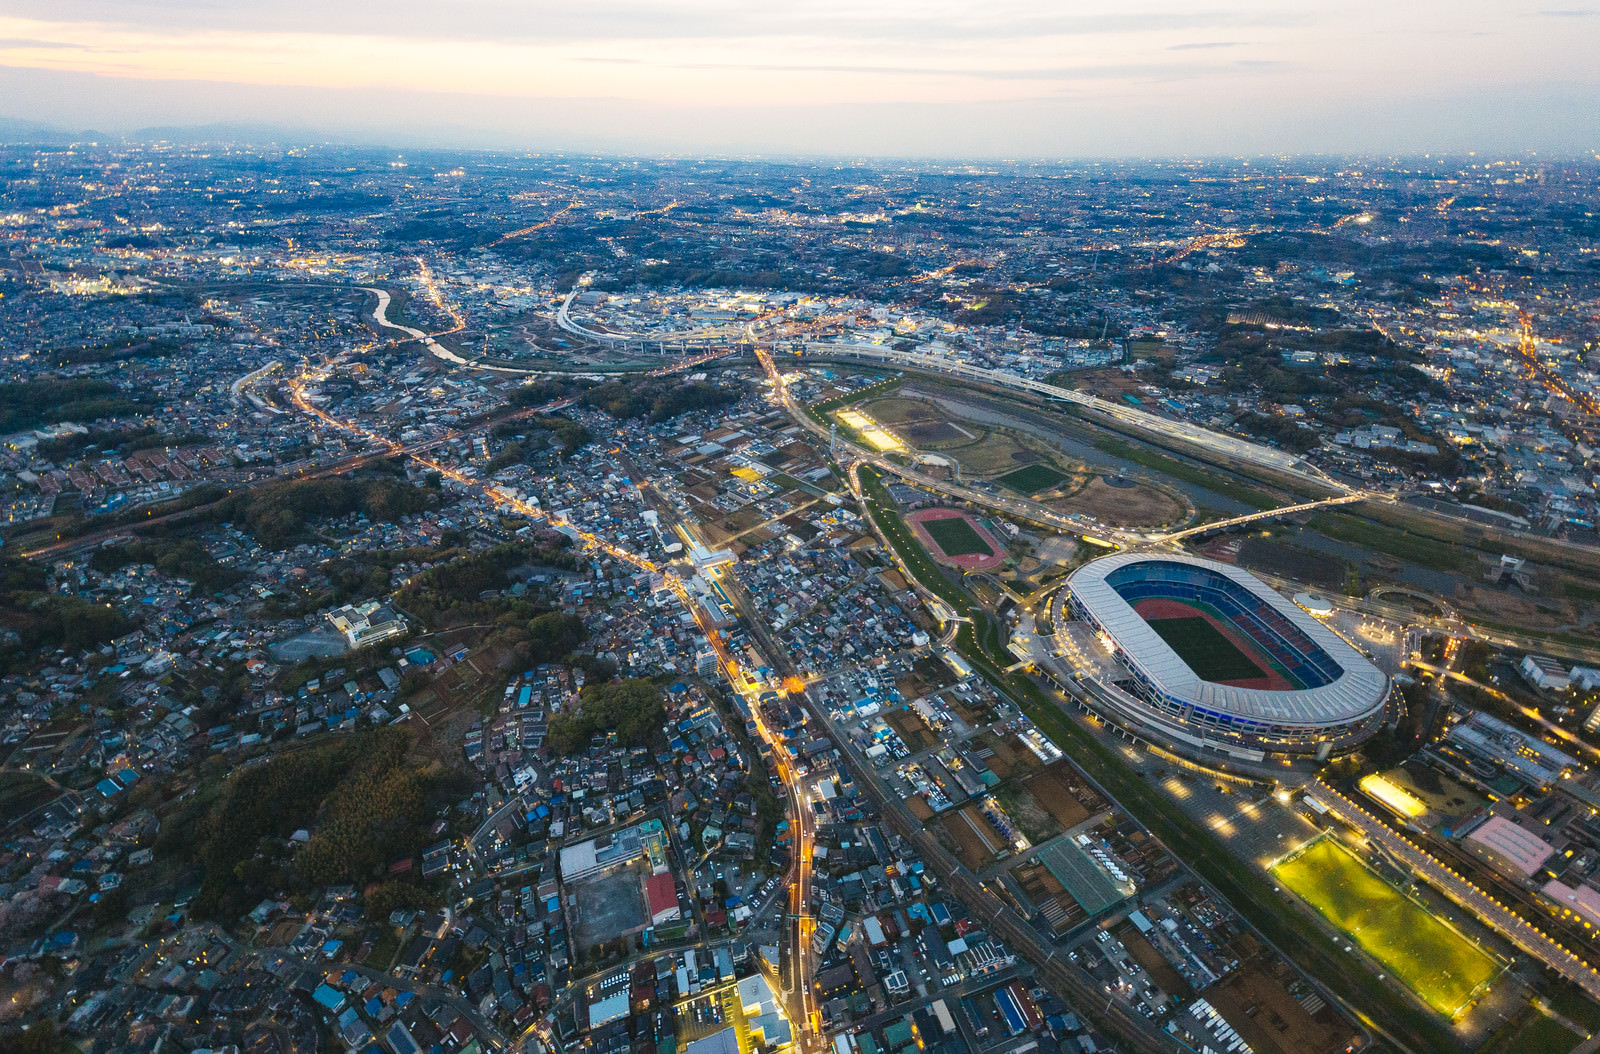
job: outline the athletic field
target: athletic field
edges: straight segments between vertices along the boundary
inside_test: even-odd
[[[1206,681],[1217,683],[1250,680],[1266,676],[1260,666],[1231,641],[1207,619],[1198,616],[1147,619],[1148,624],[1199,677]]]
[[[995,552],[967,520],[961,517],[924,520],[920,524],[946,555],[953,557],[973,555],[992,556]]]
[[[1065,480],[1066,476],[1053,468],[1043,464],[1033,464],[996,478],[996,482],[1020,494],[1029,495],[1051,488]]]
[[[1450,1018],[1462,1010],[1476,989],[1499,973],[1499,963],[1427,911],[1410,902],[1332,838],[1323,838],[1298,854],[1273,866],[1272,873],[1282,884],[1312,906],[1436,1011]]]

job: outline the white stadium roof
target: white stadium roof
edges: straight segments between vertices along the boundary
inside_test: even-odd
[[[1125,552],[1106,557],[1082,566],[1068,578],[1068,587],[1132,663],[1169,695],[1206,709],[1256,721],[1310,727],[1347,725],[1373,714],[1383,705],[1389,689],[1388,678],[1352,646],[1263,582],[1238,567],[1180,554]],[[1202,680],[1106,580],[1108,575],[1127,565],[1142,562],[1186,564],[1218,573],[1264,601],[1305,634],[1339,666],[1343,674],[1324,686],[1303,690],[1267,690],[1238,687]]]

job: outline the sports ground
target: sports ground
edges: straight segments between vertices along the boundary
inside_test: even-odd
[[[1272,873],[1280,882],[1343,932],[1433,1009],[1449,1018],[1459,1014],[1479,988],[1501,971],[1500,963],[1427,911],[1407,899],[1332,838],[1324,838],[1272,867]]]
[[[988,531],[968,514],[955,509],[943,508],[928,508],[909,513],[905,518],[922,544],[937,558],[965,569],[985,570],[1003,563],[1005,556],[1004,548]]]
[[[1047,465],[1033,464],[998,477],[995,481],[1019,494],[1030,495],[1054,487],[1068,478],[1063,474]]]
[[[1208,682],[1260,690],[1291,690],[1302,687],[1286,677],[1280,667],[1249,642],[1247,637],[1219,616],[1197,604],[1164,598],[1150,598],[1134,603],[1134,609],[1158,635],[1198,677]]]

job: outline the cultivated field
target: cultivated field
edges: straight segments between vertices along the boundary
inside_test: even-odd
[[[1325,837],[1300,853],[1272,867],[1274,876],[1353,940],[1436,1011],[1451,1018],[1461,1011],[1477,989],[1500,972],[1495,960],[1430,913],[1405,898],[1334,840]]]
[[[976,804],[969,804],[963,808],[945,813],[939,820],[956,845],[956,855],[968,869],[977,870],[988,864],[1005,845],[1005,841],[986,819]]]

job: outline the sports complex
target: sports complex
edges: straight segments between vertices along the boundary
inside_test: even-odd
[[[1391,688],[1389,679],[1349,643],[1254,576],[1230,565],[1180,554],[1121,553],[1085,564],[1067,579],[1070,613],[1088,625],[1114,658],[1118,675],[1112,684],[1098,678],[1095,694],[1111,712],[1102,715],[1138,734],[1185,753],[1259,761],[1272,754],[1328,756],[1353,749],[1381,726]]]

